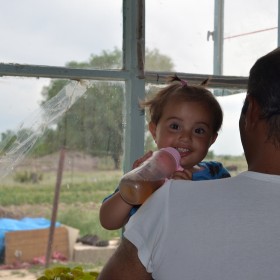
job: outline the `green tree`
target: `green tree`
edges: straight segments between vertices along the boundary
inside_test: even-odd
[[[171,58],[165,55],[161,54],[160,53],[158,49],[154,49],[152,50],[146,49],[145,58],[145,69],[151,71],[173,71],[174,69],[174,63],[173,63]]]
[[[76,102],[66,113],[55,128],[50,129],[49,131],[40,142],[34,151],[41,154],[53,152],[63,145],[70,149],[83,151],[94,156],[99,156],[108,155],[112,157],[116,168],[120,168],[121,156],[123,153],[123,122],[124,86],[122,82],[111,82],[97,81],[93,87],[89,88],[85,96]],[[104,51],[99,55],[91,55],[89,62],[78,62],[72,61],[66,64],[70,68],[104,69],[120,69],[122,66],[122,52],[115,48],[112,52]],[[159,53],[158,49],[150,50],[146,49],[146,69],[151,70],[172,71],[174,66],[170,58]],[[53,80],[48,86],[43,89],[42,94],[45,102],[57,94],[68,81],[62,80]],[[56,145],[54,140],[56,136]]]

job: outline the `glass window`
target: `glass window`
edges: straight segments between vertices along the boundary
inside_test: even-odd
[[[0,85],[0,97],[3,101],[1,107],[1,113],[2,117],[0,123],[1,143],[5,144],[13,134],[17,137],[16,141],[10,142],[13,146],[11,159],[16,165],[17,161],[16,155],[20,159],[24,156],[29,155],[29,151],[35,150],[30,155],[41,156],[50,153],[56,152],[63,146],[68,149],[74,151],[81,151],[93,156],[110,157],[112,162],[111,167],[120,170],[122,165],[124,116],[123,112],[124,102],[124,86],[123,82],[97,81],[89,81],[83,80],[79,82],[75,81],[48,79],[42,79],[38,80],[31,78],[9,78],[2,81]],[[2,170],[5,164],[2,159],[1,166]],[[26,107],[21,105],[26,103]],[[8,152],[4,156],[9,156]]]
[[[148,0],[146,3],[146,46],[148,50],[157,49],[163,54],[170,58],[174,65],[172,71],[191,73],[201,73],[208,74],[212,73],[213,48],[213,44],[212,40],[207,41],[207,32],[213,30],[214,18],[214,1],[203,0],[191,1],[184,1],[176,0],[172,1],[166,0]],[[147,66],[146,70],[158,70],[165,71],[171,69],[162,69],[158,67],[157,69],[150,69]]]
[[[17,205],[20,210],[24,205],[28,205],[17,217],[22,219],[24,215],[51,218],[51,208],[53,201],[58,172],[61,172],[63,178],[60,189],[60,204],[57,216],[58,221],[79,229],[81,235],[93,233],[106,240],[120,235],[120,231],[109,231],[102,228],[99,222],[99,208],[104,198],[114,191],[122,174],[124,116],[123,112],[125,87],[123,82],[84,80],[79,82],[66,80],[52,79],[17,78],[4,78],[0,83],[1,114],[0,129],[1,136],[0,147],[1,154],[0,163],[1,193],[12,187],[17,194],[1,201],[1,206]],[[58,167],[62,151],[64,151],[63,170]],[[77,215],[83,215],[82,221]]]
[[[245,92],[237,93],[232,95],[216,97],[220,103],[223,110],[224,116],[222,128],[216,141],[210,149],[211,151],[212,149],[215,155],[221,155],[238,156],[243,155],[243,149],[241,143],[239,132],[239,119],[246,93]]]
[[[0,100],[1,98],[0,107],[1,116],[0,121],[0,133],[3,133],[8,130],[14,130],[19,127],[21,122],[38,109],[43,99],[42,93],[43,87],[48,85],[51,79],[47,79],[39,78],[41,79],[31,78],[5,77],[1,77],[0,82]]]
[[[213,74],[213,49],[214,45],[213,38],[211,34],[214,30],[214,7],[215,1],[200,0],[196,1],[184,1],[176,0],[172,1],[164,0],[156,0],[152,1],[146,1],[146,45],[148,50],[154,49],[158,49],[160,53],[166,55],[174,65],[171,71],[189,73]],[[234,1],[224,0],[224,41],[223,64],[223,75],[247,76],[250,68],[257,58],[273,49],[277,46],[277,29],[278,21],[277,17],[278,5],[278,0],[271,0],[268,5],[266,0],[258,0]],[[157,69],[150,68],[148,64],[146,70],[152,70],[165,71],[171,69],[165,69],[158,66]]]
[[[72,61],[79,62],[84,62],[90,60],[92,55],[99,55],[115,49],[121,51],[122,45],[122,0],[117,0],[111,1],[85,0],[81,1],[73,0],[62,0],[58,1],[52,0],[46,1],[26,0],[28,1],[15,0],[13,1],[5,1],[1,4],[0,17],[0,23],[1,43],[0,48],[1,58],[1,62],[8,63],[33,64],[43,65],[62,66]],[[97,68],[99,69],[108,68],[108,65],[91,65],[91,68]],[[122,68],[118,60],[114,68]]]
[[[257,0],[235,1],[225,0],[224,9],[224,60],[223,75],[248,76],[250,68],[259,57],[267,53],[277,47],[278,6],[278,0],[273,0],[269,1],[263,0]]]

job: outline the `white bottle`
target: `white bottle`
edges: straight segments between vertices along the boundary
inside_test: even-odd
[[[166,179],[170,177],[175,171],[180,169],[180,154],[176,149],[171,147],[166,147],[168,148],[163,148],[153,153],[153,155],[144,162],[138,167],[125,174],[122,178],[119,185],[119,189],[121,197],[128,203],[133,205],[137,205],[141,204],[156,190],[161,186],[162,186]]]

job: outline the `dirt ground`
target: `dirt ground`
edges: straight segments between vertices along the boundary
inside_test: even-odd
[[[64,171],[72,171],[73,169],[76,171],[91,171],[95,169],[98,165],[99,159],[86,154],[79,152],[65,150],[64,167]],[[60,152],[53,154],[37,158],[27,158],[14,168],[17,170],[33,170],[39,172],[48,172],[52,171],[56,172],[58,167]]]
[[[39,276],[32,273],[25,269],[21,269],[19,270],[0,270],[0,280],[16,280],[20,279],[25,280],[36,280],[40,275]]]

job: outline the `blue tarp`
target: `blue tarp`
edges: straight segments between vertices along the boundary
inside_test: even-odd
[[[0,218],[0,259],[4,252],[5,244],[5,233],[8,232],[24,230],[31,230],[49,228],[51,224],[50,220],[43,218],[34,218],[26,217],[20,220],[19,220],[7,218]],[[59,221],[58,223],[57,221],[56,226],[60,226],[60,225]]]

